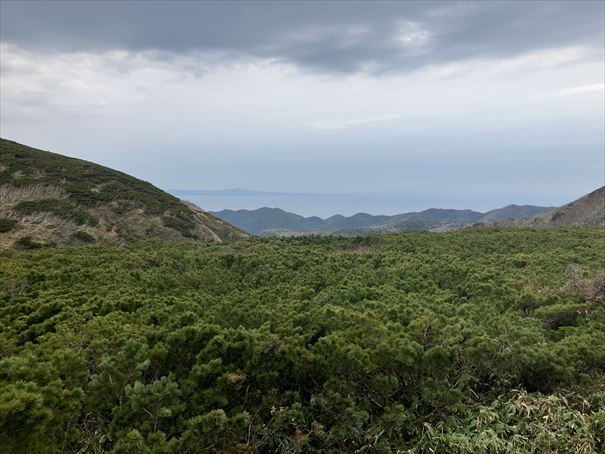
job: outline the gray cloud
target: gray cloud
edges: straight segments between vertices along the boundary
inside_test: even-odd
[[[561,47],[584,46],[602,54],[604,35],[604,3],[599,1],[549,2],[544,1],[478,2],[220,2],[63,2],[29,2],[1,1],[1,40],[32,50],[56,51],[155,50],[171,53],[196,50],[231,53],[282,60],[315,70],[331,72],[382,71],[418,68],[430,64],[476,58],[508,57],[536,50]]]
[[[235,187],[284,192],[361,193],[403,195],[423,208],[434,206],[486,209],[509,203],[561,204],[603,184],[604,94],[604,2],[513,1],[455,2],[228,2],[0,1],[0,123],[3,137],[115,167],[161,186],[215,189]]]

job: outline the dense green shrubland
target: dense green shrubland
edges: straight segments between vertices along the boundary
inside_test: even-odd
[[[420,233],[347,239],[316,237],[246,241],[208,246],[145,243],[129,248],[97,246],[2,253],[0,266],[0,449],[6,452],[376,452],[569,452],[588,453],[605,451],[605,314],[604,287],[605,234],[602,229],[471,231],[443,234]]]

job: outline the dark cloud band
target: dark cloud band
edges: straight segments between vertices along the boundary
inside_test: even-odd
[[[201,50],[236,52],[258,57],[282,59],[303,67],[329,72],[380,71],[417,68],[428,64],[482,57],[504,57],[540,49],[579,45],[589,46],[602,53],[604,36],[604,3],[600,1],[558,2],[554,1],[468,2],[340,2],[151,2],[137,1],[115,2],[67,2],[1,1],[1,40],[32,49],[48,51],[146,50],[151,49],[178,52]]]

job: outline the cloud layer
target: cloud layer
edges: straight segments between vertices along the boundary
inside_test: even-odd
[[[1,39],[28,48],[43,48],[49,51],[161,50],[167,53],[201,50],[282,60],[313,70],[345,72],[414,69],[426,65],[475,58],[509,57],[537,50],[583,45],[600,52],[603,41],[603,3],[598,1],[548,2],[542,1],[456,2],[222,2],[66,1],[31,2],[2,1]]]
[[[165,187],[216,189],[233,187],[290,192],[422,194],[427,205],[454,206],[487,209],[510,202],[560,204],[603,184],[605,117],[602,2],[525,2],[255,3],[150,2],[1,2],[0,121],[3,137],[110,165]]]

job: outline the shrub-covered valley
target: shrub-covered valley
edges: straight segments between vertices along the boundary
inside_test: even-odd
[[[592,453],[605,452],[605,231],[601,228],[566,228],[554,230],[471,230],[448,233],[416,233],[350,238],[328,237],[253,239],[211,245],[146,241],[130,246],[109,245],[0,251],[0,452],[109,452],[122,453],[281,452]]]

